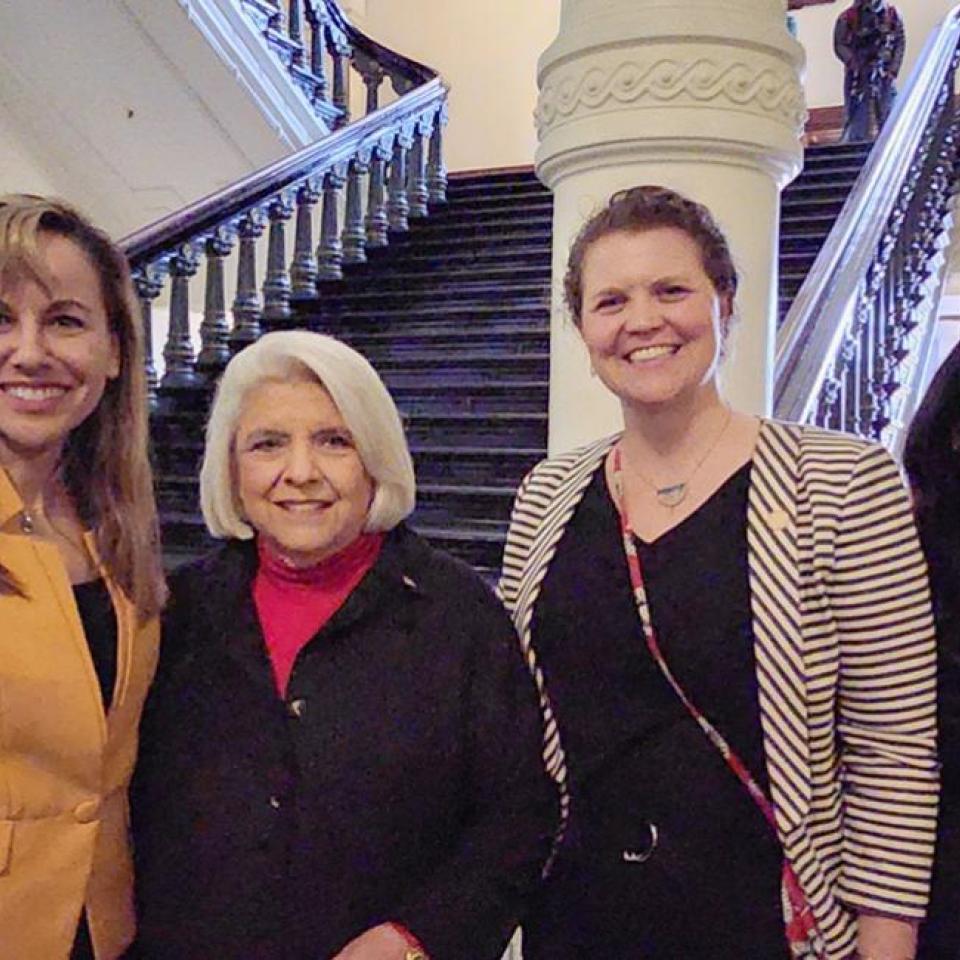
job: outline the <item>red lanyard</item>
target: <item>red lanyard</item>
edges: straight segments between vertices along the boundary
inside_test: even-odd
[[[729,768],[744,786],[775,832],[777,828],[774,808],[770,800],[756,782],[744,764],[718,731],[693,703],[674,676],[661,651],[650,614],[635,537],[629,523],[623,493],[621,448],[619,442],[611,451],[612,476],[620,519],[624,551],[634,596],[648,651],[664,677],[688,711],[723,758]],[[826,956],[825,946],[817,928],[814,917],[791,864],[784,858],[782,877],[782,887],[786,937],[794,957],[821,958]]]

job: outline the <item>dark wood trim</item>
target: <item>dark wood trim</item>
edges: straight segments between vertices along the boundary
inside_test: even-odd
[[[810,109],[804,131],[804,141],[806,145],[836,142],[839,138],[843,128],[843,106],[837,105]]]
[[[452,171],[448,171],[448,179],[453,179],[486,175],[524,173],[533,172],[534,168],[533,164],[518,164],[484,168],[475,168]]]

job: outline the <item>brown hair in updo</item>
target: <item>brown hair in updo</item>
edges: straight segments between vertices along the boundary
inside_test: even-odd
[[[564,282],[565,302],[576,325],[580,327],[583,291],[582,280],[583,262],[589,248],[602,237],[615,232],[638,233],[657,228],[674,228],[683,231],[699,248],[703,266],[718,295],[732,300],[737,290],[738,276],[726,239],[707,208],[667,188],[653,185],[643,185],[619,191],[612,195],[607,205],[591,217],[581,229],[571,247]]]

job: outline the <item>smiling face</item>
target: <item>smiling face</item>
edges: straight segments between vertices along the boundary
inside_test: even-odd
[[[730,297],[720,298],[704,268],[698,244],[684,231],[671,227],[660,227],[638,232],[617,231],[603,235],[589,246],[583,261],[582,282],[581,332],[597,375],[627,408],[659,407],[691,399],[701,389],[714,389],[723,328],[730,314]]]
[[[59,455],[70,433],[91,415],[101,400],[108,381],[118,376],[120,368],[118,339],[111,332],[99,277],[87,254],[72,241],[56,234],[41,233],[37,241],[45,275],[41,280],[22,272],[0,277],[0,463],[43,454]]]
[[[246,520],[275,552],[296,566],[311,566],[341,551],[359,537],[364,527],[375,487],[362,462],[350,432],[329,393],[316,381],[304,378],[284,381],[268,380],[250,390],[244,401],[234,441],[234,472],[237,494]]]

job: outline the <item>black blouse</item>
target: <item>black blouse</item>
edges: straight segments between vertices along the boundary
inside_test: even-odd
[[[785,958],[779,887],[782,854],[773,829],[665,680],[646,648],[631,588],[617,516],[601,470],[597,471],[559,545],[534,612],[533,635],[567,753],[572,809],[569,838],[529,940],[530,960],[550,957],[736,958]],[[751,620],[746,524],[750,469],[748,464],[728,480],[703,507],[651,544],[637,542],[652,616],[663,655],[687,695],[721,732],[763,789],[767,790]]]
[[[84,631],[99,682],[105,711],[109,709],[112,702],[117,670],[117,647],[118,637],[116,615],[106,583],[101,578],[93,581],[75,584],[73,590]]]
[[[115,611],[106,583],[101,579],[73,585],[74,596],[99,683],[104,709],[108,711],[112,702],[116,676],[118,631]],[[80,918],[76,937],[69,960],[93,960],[93,953],[85,911]]]

